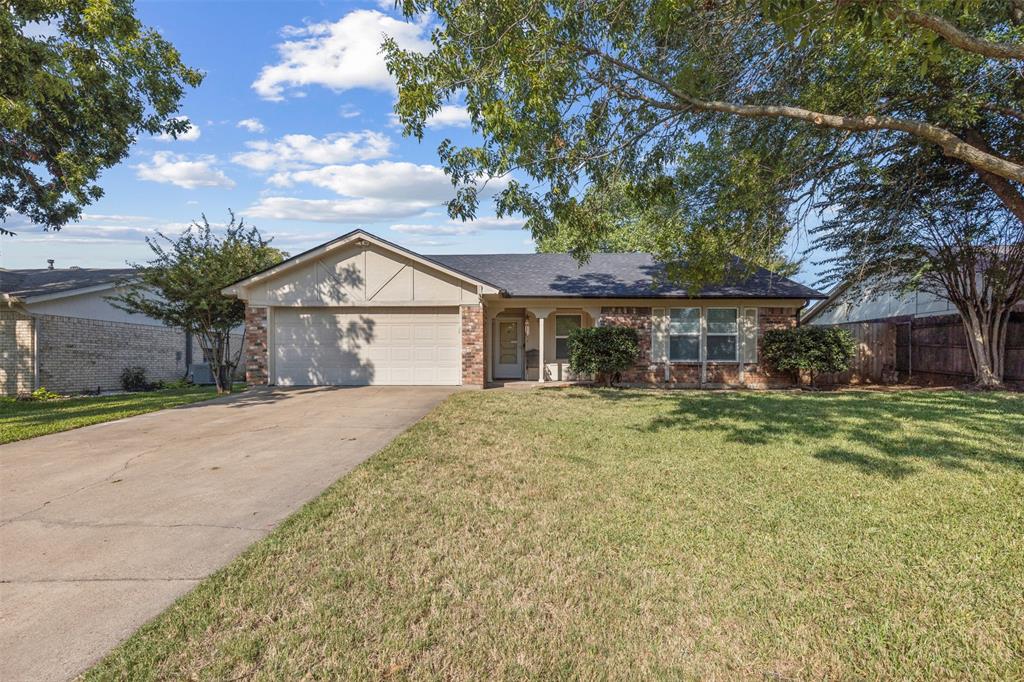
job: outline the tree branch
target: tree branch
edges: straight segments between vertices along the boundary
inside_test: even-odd
[[[1006,178],[995,175],[984,170],[978,169],[979,178],[996,194],[1000,201],[1024,224],[1024,195],[1010,182]],[[964,134],[965,138],[979,148],[991,151],[991,149],[986,141],[976,129],[967,129]]]
[[[679,91],[666,81],[641,69],[593,48],[581,47],[584,53],[619,67],[659,87],[681,103],[667,102],[645,98],[650,105],[682,111],[695,110],[723,113],[752,118],[786,118],[807,122],[814,125],[857,132],[884,130],[906,133],[940,146],[946,156],[959,159],[976,168],[1010,180],[1024,183],[1024,165],[1015,163],[973,146],[942,127],[926,122],[895,118],[888,116],[849,116],[824,113],[786,105],[752,105],[713,100],[704,100]]]
[[[1007,60],[1024,60],[1024,45],[994,42],[971,35],[945,19],[931,14],[927,14],[908,9],[899,8],[895,10],[906,19],[908,23],[924,28],[939,35],[952,45],[962,50],[982,55],[992,59]]]

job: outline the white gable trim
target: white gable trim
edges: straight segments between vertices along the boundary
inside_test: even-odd
[[[321,245],[287,260],[279,264],[233,284],[220,291],[225,295],[245,298],[246,288],[318,259],[329,253],[356,242],[363,241],[413,261],[426,267],[440,272],[457,279],[477,286],[479,294],[500,294],[498,288],[462,273],[361,230],[357,230],[349,234]]]

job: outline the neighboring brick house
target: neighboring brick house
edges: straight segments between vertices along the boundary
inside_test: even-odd
[[[582,266],[567,254],[421,255],[358,229],[225,288],[224,293],[245,300],[248,308],[246,362],[250,384],[296,385],[460,385],[480,387],[504,380],[572,381],[567,362],[568,335],[576,326],[621,325],[638,329],[642,348],[636,366],[622,375],[625,383],[670,386],[765,386],[789,384],[790,377],[772,375],[759,361],[760,338],[766,329],[796,326],[800,311],[810,299],[823,298],[821,293],[760,268],[739,282],[706,288],[695,296],[664,282],[661,267],[649,253],[596,254]]]
[[[15,395],[42,387],[63,393],[119,389],[121,371],[128,366],[144,366],[149,380],[173,380],[183,377],[187,368],[188,350],[184,333],[146,316],[129,314],[114,307],[106,298],[116,293],[118,283],[133,274],[129,269],[51,269],[0,270],[0,395]]]

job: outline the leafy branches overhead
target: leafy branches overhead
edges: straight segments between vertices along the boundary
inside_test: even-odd
[[[736,163],[748,179],[767,178],[737,217],[735,195],[713,193],[698,200],[698,216],[720,243],[741,252],[762,251],[768,260],[801,213],[855,164],[926,148],[1015,185],[1024,180],[1022,101],[1021,63],[1015,56],[1024,44],[1017,3],[816,2],[776,0],[755,3],[654,0],[626,3],[615,0],[536,2],[532,0],[406,0],[406,14],[433,11],[439,19],[431,54],[406,52],[387,41],[389,66],[399,82],[398,113],[409,134],[421,135],[426,119],[451,96],[462,95],[485,143],[473,148],[443,144],[439,154],[462,191],[449,208],[454,217],[472,217],[478,206],[473,185],[480,176],[515,173],[518,179],[496,198],[499,213],[524,212],[535,235],[542,238],[573,216],[586,189],[606,190],[624,177],[641,194],[666,177],[677,181],[708,173],[710,163]],[[693,223],[693,200],[689,194],[670,200],[663,210]],[[967,126],[980,130],[982,142],[964,135]]]
[[[193,335],[198,339],[216,380],[218,392],[231,391],[231,372],[238,363],[242,348],[232,349],[230,342],[232,332],[244,322],[245,302],[220,294],[224,287],[281,261],[285,255],[264,239],[256,228],[248,226],[232,214],[221,236],[213,230],[205,216],[175,239],[162,235],[146,239],[154,258],[144,265],[132,265],[139,270],[138,278],[127,285],[125,292],[113,299],[114,304],[127,311],[147,315]]]
[[[8,0],[0,13],[0,202],[0,233],[6,233],[1,224],[15,212],[46,228],[58,229],[80,215],[82,208],[103,195],[96,181],[101,171],[123,160],[138,134],[179,134],[188,130],[188,122],[173,117],[186,88],[200,85],[202,74],[184,65],[177,50],[154,30],[145,27],[135,18],[132,0]]]

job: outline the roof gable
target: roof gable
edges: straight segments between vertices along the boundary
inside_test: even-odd
[[[385,252],[391,252],[402,258],[424,265],[445,275],[479,287],[482,293],[498,293],[498,289],[489,283],[457,269],[382,239],[362,230],[356,230],[288,259],[276,265],[238,281],[223,289],[222,293],[229,295],[244,295],[245,290],[254,286],[280,277],[289,272],[296,271],[353,244],[365,243]]]

